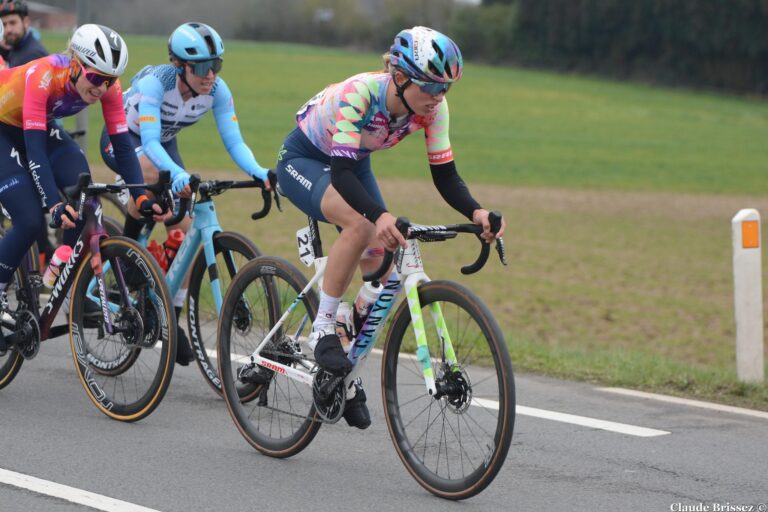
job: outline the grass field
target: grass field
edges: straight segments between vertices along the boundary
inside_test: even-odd
[[[462,81],[449,95],[452,114],[451,137],[460,172],[482,203],[505,212],[511,267],[504,269],[495,261],[481,274],[464,279],[457,267],[474,259],[476,246],[468,241],[425,247],[427,270],[433,278],[452,278],[468,284],[490,305],[505,332],[517,369],[679,394],[768,409],[768,386],[744,386],[735,379],[735,334],[732,299],[730,219],[743,206],[768,212],[768,105],[765,101],[662,89],[545,73],[469,65]],[[284,135],[291,129],[293,114],[303,102],[328,83],[380,66],[377,55],[289,45],[228,42],[223,76],[233,91],[243,133],[262,165],[271,165]],[[390,209],[420,222],[452,222],[460,219],[440,200],[429,180],[421,137],[416,136],[394,150],[374,155],[374,164]],[[250,235],[263,250],[296,260],[292,236],[304,220],[294,208],[259,223],[243,222],[251,196],[234,192],[216,203],[224,225]],[[182,133],[179,145],[189,169],[206,175],[237,175],[209,120]],[[164,38],[130,37],[131,74],[147,63],[166,62]],[[97,163],[96,132],[101,127],[98,109],[92,109],[89,156]],[[49,48],[55,48],[53,35],[45,35]]]

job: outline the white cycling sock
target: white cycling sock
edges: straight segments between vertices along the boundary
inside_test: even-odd
[[[313,331],[322,331],[328,334],[335,333],[336,321],[336,314],[342,297],[331,297],[321,290],[318,311],[318,313],[313,323]]]

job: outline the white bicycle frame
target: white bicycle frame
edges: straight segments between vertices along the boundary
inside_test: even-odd
[[[374,346],[377,338],[403,288],[405,289],[417,346],[416,357],[421,367],[427,391],[432,397],[437,391],[418,295],[418,288],[421,284],[431,281],[424,271],[421,254],[417,240],[407,240],[408,248],[399,249],[395,255],[395,267],[390,274],[364,323],[349,350],[348,357],[353,365],[353,369],[345,378],[345,389],[350,390],[361,371],[364,363]],[[315,258],[312,252],[310,229],[307,227],[297,232],[300,259],[308,266],[315,264],[315,274],[250,356],[250,362],[303,383],[312,387],[316,367],[303,364],[303,369],[295,368],[261,356],[261,352],[278,330],[282,328],[283,323],[292,311],[301,303],[308,292],[316,286],[320,287],[328,257]],[[457,368],[455,354],[439,303],[433,303],[430,308],[437,334],[443,345],[443,352],[450,368]],[[301,325],[310,320],[305,318]]]

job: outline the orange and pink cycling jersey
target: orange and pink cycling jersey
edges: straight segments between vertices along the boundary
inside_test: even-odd
[[[74,115],[88,106],[82,99],[69,79],[70,58],[64,55],[56,54],[32,61],[24,65],[0,71],[0,123],[28,130],[45,130],[49,122],[56,119]],[[110,135],[127,132],[127,127],[122,101],[122,91],[118,80],[100,99],[105,122]]]
[[[399,121],[392,122],[386,106],[386,91],[393,78],[387,72],[369,72],[356,75],[342,82],[330,85],[307,102],[296,115],[298,126],[313,144],[324,153],[332,157],[344,157],[362,160],[374,151],[394,146],[409,134],[424,128],[429,164],[436,165],[452,162],[453,156],[448,135],[449,113],[445,97],[429,116],[410,115]]]

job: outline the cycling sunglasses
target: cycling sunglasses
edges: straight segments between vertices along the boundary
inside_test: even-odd
[[[208,60],[202,61],[187,61],[186,63],[191,69],[194,75],[201,77],[206,77],[211,69],[216,75],[221,71],[223,64],[223,59],[217,58]]]
[[[101,85],[106,83],[107,88],[109,88],[117,81],[118,77],[116,76],[105,74],[96,70],[90,69],[86,69],[79,60],[75,59],[79,65],[82,73],[90,84],[95,87],[100,87]]]
[[[410,78],[410,81],[419,87],[421,91],[432,96],[436,96],[442,93],[447,93],[453,83],[447,83],[427,82]]]

